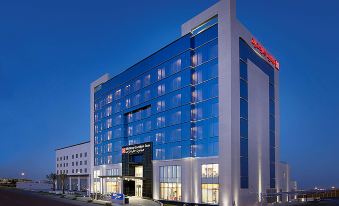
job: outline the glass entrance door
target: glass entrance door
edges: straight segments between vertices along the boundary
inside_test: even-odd
[[[136,179],[135,182],[135,196],[140,197],[142,197],[142,193],[143,181],[139,179]],[[143,166],[136,166],[135,169],[135,177],[143,177]]]

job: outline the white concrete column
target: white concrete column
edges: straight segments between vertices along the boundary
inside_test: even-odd
[[[71,179],[71,177],[69,177],[69,190],[68,188],[69,191],[72,190]]]
[[[80,190],[80,176],[78,176],[78,188],[77,188],[79,192]]]

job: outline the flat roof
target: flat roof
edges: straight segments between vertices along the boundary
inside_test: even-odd
[[[64,149],[76,146],[88,143],[90,143],[90,141],[85,141],[87,142],[84,142],[72,145],[60,148],[56,149],[55,150],[55,151]]]

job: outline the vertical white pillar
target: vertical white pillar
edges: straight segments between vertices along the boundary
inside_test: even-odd
[[[78,176],[78,188],[77,188],[79,192],[80,190],[80,176]]]
[[[69,191],[72,190],[71,177],[69,177],[69,190],[68,188]]]

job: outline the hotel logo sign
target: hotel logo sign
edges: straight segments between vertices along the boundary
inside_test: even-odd
[[[135,145],[124,147],[122,149],[122,154],[139,154],[144,152],[146,148],[147,149],[150,149],[151,147],[151,143],[142,143],[144,144]]]
[[[275,69],[279,70],[279,62],[269,53],[268,52],[256,39],[252,38],[251,42],[253,46],[265,59],[275,67]]]

